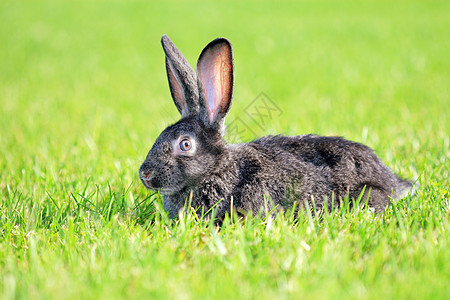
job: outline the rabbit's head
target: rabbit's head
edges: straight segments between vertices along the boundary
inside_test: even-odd
[[[193,186],[205,177],[204,176],[220,166],[226,151],[226,145],[222,138],[224,127],[224,119],[230,108],[234,85],[232,48],[231,43],[223,38],[216,39],[207,45],[202,52],[197,63],[197,73],[193,70],[184,57],[165,34],[162,38],[162,44],[166,57],[166,68],[171,94],[175,104],[181,115],[181,120],[165,129],[157,139],[140,168],[139,175],[144,185],[148,188],[161,191],[165,196],[178,193],[187,187]]]

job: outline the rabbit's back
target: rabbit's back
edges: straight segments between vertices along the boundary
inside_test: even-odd
[[[285,136],[265,136],[246,145],[258,151],[260,163],[265,165],[261,171],[270,174],[275,186],[281,185],[277,190],[283,190],[284,194],[279,204],[288,206],[292,204],[291,199],[303,201],[307,200],[311,205],[314,200],[314,206],[322,207],[324,199],[328,200],[329,207],[337,204],[346,197],[357,199],[364,188],[366,196],[370,191],[369,205],[377,211],[384,211],[392,195],[396,197],[402,195],[411,188],[411,183],[398,178],[374,153],[369,147],[358,143],[346,140],[340,137],[326,137],[313,135]],[[333,197],[338,202],[331,203]],[[289,187],[293,188],[288,192]]]

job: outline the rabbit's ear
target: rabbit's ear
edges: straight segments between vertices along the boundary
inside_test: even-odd
[[[182,117],[197,114],[199,110],[198,99],[198,86],[195,72],[180,51],[166,35],[163,35],[161,41],[166,57],[166,68],[172,97],[177,108],[182,116]]]
[[[199,79],[199,92],[200,98],[199,102],[200,110],[200,115],[206,124],[212,125],[221,124],[224,118],[228,112],[231,105],[234,83],[234,70],[232,52],[232,45],[226,38],[218,38],[209,43],[202,52],[197,63],[197,71]]]

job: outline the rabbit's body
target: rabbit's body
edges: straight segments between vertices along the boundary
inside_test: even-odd
[[[267,136],[246,144],[216,144],[220,154],[214,162],[214,167],[205,167],[202,173],[203,177],[191,185],[186,185],[178,191],[164,197],[164,207],[173,219],[185,204],[186,199],[191,199],[191,206],[205,212],[215,205],[217,218],[221,218],[231,210],[231,201],[235,211],[257,213],[266,209],[271,210],[274,205],[284,209],[290,209],[296,200],[296,206],[303,206],[306,200],[311,208],[322,209],[325,200],[329,209],[339,206],[344,198],[357,199],[364,188],[366,192],[363,201],[370,190],[368,205],[378,212],[384,211],[392,195],[396,198],[406,195],[412,184],[395,176],[368,147],[339,137],[325,137],[313,135],[303,135],[299,136]]]
[[[287,136],[267,136],[245,144],[228,145],[223,139],[223,122],[231,104],[233,85],[233,70],[231,46],[226,39],[218,39],[212,42],[203,50],[198,63],[198,82],[195,81],[196,75],[179,51],[165,35],[162,41],[166,56],[166,64],[172,95],[176,105],[182,115],[182,119],[161,133],[140,169],[140,177],[146,187],[160,191],[164,196],[164,207],[173,219],[189,200],[193,207],[205,212],[214,207],[218,218],[222,218],[232,207],[236,211],[257,213],[275,206],[286,209],[297,203],[297,207],[308,203],[310,208],[322,209],[326,200],[328,208],[338,207],[344,198],[355,199],[365,190],[363,201],[369,196],[367,204],[377,212],[383,212],[392,198],[404,197],[413,186],[410,182],[399,178],[366,146],[337,137],[325,137],[313,135]]]

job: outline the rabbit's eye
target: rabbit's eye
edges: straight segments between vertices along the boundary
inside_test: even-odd
[[[179,146],[181,151],[189,151],[192,147],[191,141],[187,139],[183,139],[180,143]]]

